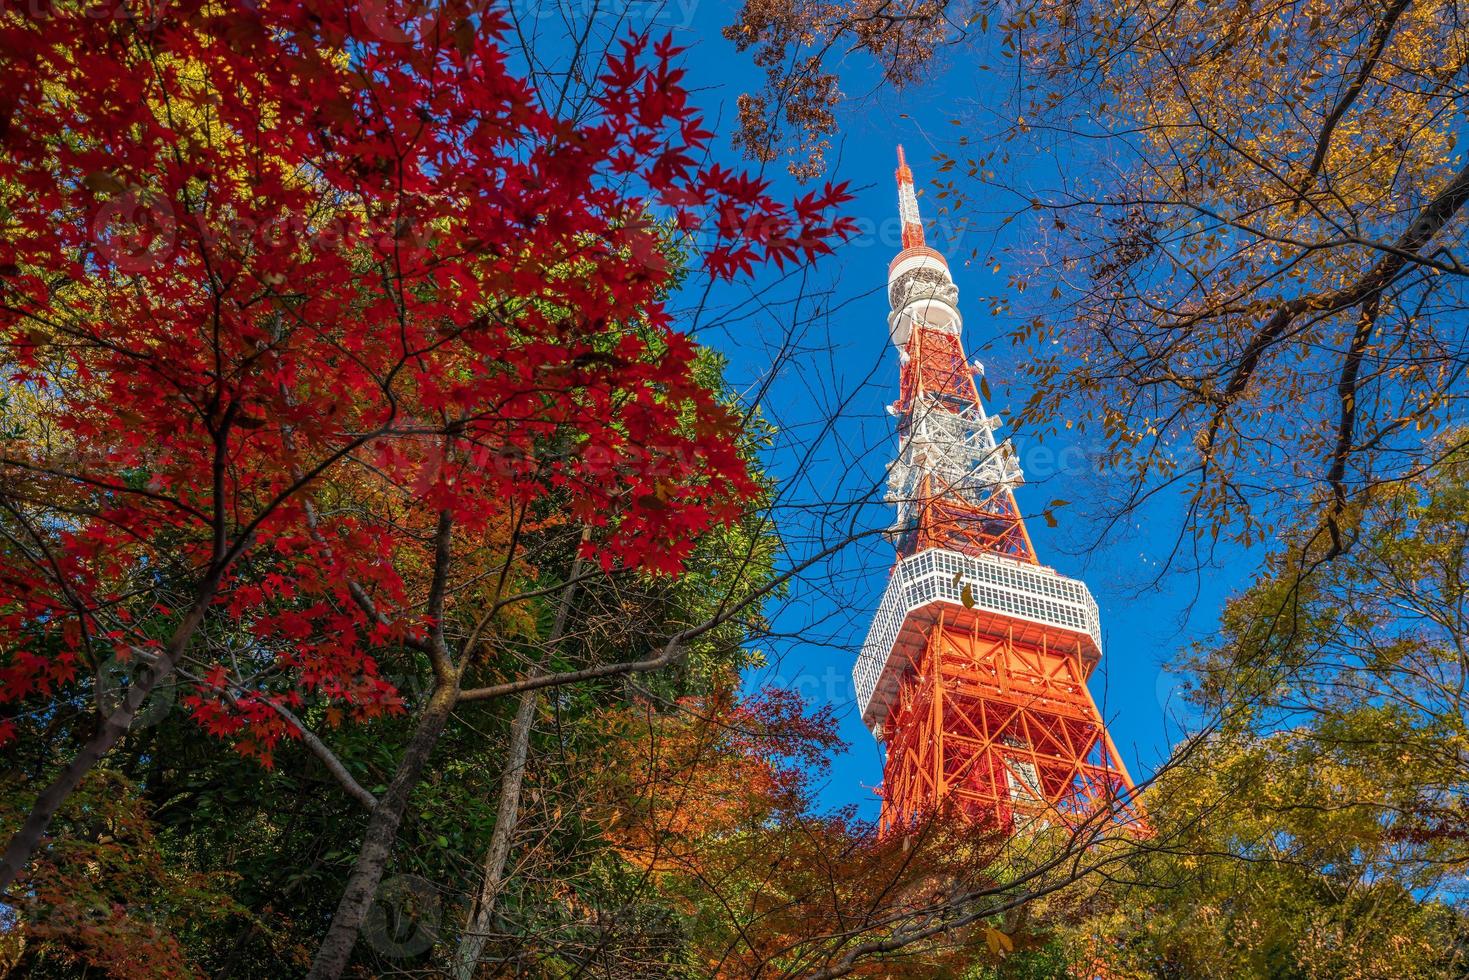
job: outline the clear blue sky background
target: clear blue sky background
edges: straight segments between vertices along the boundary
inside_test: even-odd
[[[978,140],[1005,101],[1003,74],[979,69],[987,56],[980,48],[951,54],[935,79],[901,95],[881,90],[865,59],[853,55],[844,66],[841,134],[829,154],[832,178],[849,181],[857,193],[849,212],[863,224],[863,235],[796,277],[768,275],[757,285],[704,290],[704,283],[694,282],[679,303],[697,312],[699,340],[729,355],[731,380],[743,388],[761,383],[774,359],[773,345],[794,336],[800,349],[786,359],[762,401],[783,434],[768,464],[786,483],[780,514],[795,554],[809,553],[844,532],[884,526],[892,516],[871,494],[895,448],[890,421],[882,409],[897,395],[898,360],[886,337],[886,266],[897,249],[895,144],[903,142],[916,175],[931,242],[948,253],[960,291],[967,350],[984,361],[993,394],[991,412],[1021,403],[1027,392],[1010,386],[1024,353],[1003,340],[1013,321],[989,317],[983,297],[1001,294],[1016,265],[1004,256],[1036,232],[1023,218],[999,228],[1017,202],[996,196],[991,212],[956,242],[938,220],[930,159],[937,148],[950,149],[961,131]],[[1106,500],[1122,488],[1073,452],[1066,473],[1053,462],[1071,443],[1036,440],[1010,429],[1028,477],[1018,496],[1042,562],[1087,581],[1102,607],[1105,657],[1091,685],[1123,757],[1136,778],[1148,775],[1179,736],[1176,682],[1160,665],[1192,640],[1209,638],[1226,596],[1246,584],[1260,556],[1238,554],[1206,574],[1158,571],[1182,512],[1178,495],[1161,495],[1101,548],[1095,547]],[[885,541],[868,537],[803,575],[770,611],[777,640],[763,646],[770,664],[748,680],[789,684],[837,710],[848,747],[821,780],[821,806],[856,805],[863,817],[875,818],[882,759],[854,707],[849,671],[888,577],[893,555]],[[760,75],[718,32],[733,16],[733,7],[699,0],[665,7],[654,29],[669,28],[690,50],[685,56],[692,87],[719,137],[718,154],[736,160],[728,144],[738,93],[759,87]],[[1001,182],[1043,194],[1066,147],[1013,162]],[[778,163],[765,170],[783,197],[800,190]],[[1068,499],[1053,530],[1038,516],[1049,500]],[[1039,311],[1025,294],[1012,295],[1013,316],[1028,319]],[[990,254],[1002,261],[997,274],[984,259]],[[976,250],[981,262],[961,261]]]

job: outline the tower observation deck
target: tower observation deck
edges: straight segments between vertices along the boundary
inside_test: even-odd
[[[944,804],[976,822],[1014,829],[1033,821],[1072,823],[1106,810],[1121,822],[1136,819],[1128,803],[1134,789],[1086,684],[1102,653],[1098,607],[1085,584],[1039,564],[1014,494],[1024,477],[1010,442],[997,436],[1001,420],[986,413],[974,378],[984,369],[965,358],[957,290],[944,255],[926,245],[912,175],[899,146],[897,176],[903,248],[888,267],[889,335],[901,362],[900,395],[889,410],[897,421],[898,453],[890,468],[888,500],[898,512],[888,535],[898,551],[896,564],[853,672],[863,722],[886,749],[882,822],[887,829],[908,825]]]

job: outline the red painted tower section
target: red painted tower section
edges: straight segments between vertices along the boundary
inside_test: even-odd
[[[1129,802],[1133,787],[1086,684],[1102,653],[1098,609],[1085,584],[1039,564],[1014,495],[1023,477],[1011,445],[994,437],[1000,421],[986,414],[975,379],[983,368],[965,360],[956,288],[943,255],[926,246],[912,176],[900,148],[897,175],[904,247],[889,268],[890,334],[901,361],[900,399],[889,410],[897,419],[900,453],[890,468],[890,499],[898,517],[890,532],[898,559],[854,673],[864,721],[886,748],[882,821],[887,830],[909,826],[945,802],[975,822],[1017,831],[1037,821],[1071,824],[1101,813],[1122,823],[1138,820]]]

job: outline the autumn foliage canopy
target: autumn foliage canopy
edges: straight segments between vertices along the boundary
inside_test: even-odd
[[[594,115],[562,119],[506,61],[499,14],[461,1],[413,18],[377,5],[293,0],[234,6],[184,0],[153,21],[126,5],[84,13],[59,8],[0,20],[0,48],[13,53],[1,111],[0,338],[6,358],[4,468],[29,505],[9,515],[24,532],[0,547],[1,700],[14,712],[39,709],[104,660],[181,666],[193,713],[209,729],[268,761],[273,744],[294,733],[279,713],[310,694],[362,716],[395,711],[399,698],[376,664],[376,650],[421,639],[434,616],[410,570],[429,566],[431,535],[413,532],[447,514],[462,534],[491,534],[511,503],[564,492],[573,519],[599,531],[585,547],[604,566],[675,572],[699,532],[729,519],[754,488],[734,439],[740,420],[693,377],[694,348],[661,305],[674,273],[662,242],[672,232],[719,278],[822,253],[847,227],[828,213],[846,197],[838,186],[782,206],[760,181],[702,162],[710,135],[691,106],[669,41],[630,40],[605,63]],[[214,653],[184,652],[201,623],[220,612],[237,632]],[[232,656],[245,651],[256,667],[243,676]]]

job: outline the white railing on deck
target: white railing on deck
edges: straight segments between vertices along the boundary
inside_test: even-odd
[[[941,549],[928,549],[901,561],[893,572],[853,671],[858,703],[865,721],[871,729],[882,719],[868,716],[885,671],[898,668],[891,661],[893,648],[909,612],[935,602],[946,602],[963,608],[962,591],[966,584],[970,587],[975,610],[999,614],[1050,627],[1088,634],[1101,651],[1101,634],[1097,605],[1083,581],[1063,577],[1051,569],[989,554],[974,556]]]

